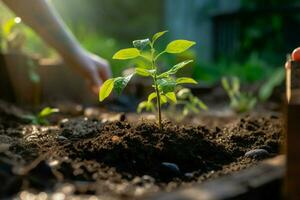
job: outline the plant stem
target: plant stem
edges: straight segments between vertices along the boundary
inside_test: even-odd
[[[157,68],[155,64],[156,58],[154,57],[155,55],[155,50],[153,46],[153,44],[149,45],[151,46],[151,52],[152,68],[156,71],[153,78],[155,87],[155,90],[157,98],[157,102],[158,116],[158,121],[159,129],[162,129],[162,125],[161,108],[161,101],[160,94],[157,82]]]
[[[160,95],[158,87],[156,75],[155,76],[154,78],[155,82],[155,89],[157,96],[157,100],[158,116],[158,120],[159,128],[162,129],[162,125],[161,110],[161,104]]]

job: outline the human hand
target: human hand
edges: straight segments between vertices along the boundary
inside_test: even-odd
[[[91,88],[94,93],[97,94],[99,93],[99,90],[103,82],[108,79],[111,78],[112,75],[110,65],[108,61],[94,54],[89,53],[88,55],[93,62],[95,66],[95,72],[93,72],[92,78],[90,84],[91,84]]]
[[[111,77],[111,71],[110,66],[108,61],[96,55],[86,51],[85,51],[81,53],[79,57],[77,57],[76,61],[71,62],[71,67],[75,68],[88,82],[92,91],[94,94],[98,94],[101,86],[103,82]]]

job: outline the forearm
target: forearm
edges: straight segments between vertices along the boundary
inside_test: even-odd
[[[21,17],[23,21],[37,32],[43,40],[44,40],[55,49],[59,52],[59,53],[66,61],[70,63],[74,63],[81,55],[83,51],[79,44],[55,11],[49,3],[45,0],[3,0],[3,2],[19,16]]]

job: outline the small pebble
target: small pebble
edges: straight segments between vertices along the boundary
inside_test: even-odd
[[[61,141],[65,141],[68,140],[66,137],[62,136],[58,136],[57,139]]]
[[[269,157],[269,152],[264,149],[253,149],[255,150],[251,150],[245,153],[245,156],[250,158],[259,159],[265,158]]]
[[[154,183],[155,181],[156,180],[152,177],[148,175],[144,175],[143,174],[142,179],[145,183]]]
[[[176,164],[167,162],[162,162],[161,165],[161,172],[162,176],[166,178],[167,179],[172,179],[172,178],[181,176],[181,172],[179,168]]]
[[[188,179],[192,179],[194,175],[193,173],[185,173],[184,176]]]

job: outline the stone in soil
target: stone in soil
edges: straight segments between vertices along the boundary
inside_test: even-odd
[[[251,150],[245,153],[245,156],[251,158],[258,159],[262,159],[266,158],[270,156],[269,152],[264,149],[253,149],[255,150]]]

